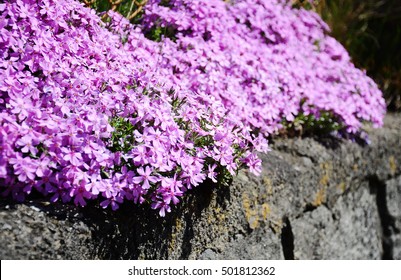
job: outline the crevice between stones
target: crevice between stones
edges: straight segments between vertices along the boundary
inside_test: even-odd
[[[303,215],[305,213],[314,211],[316,208],[317,210],[317,206],[312,204],[313,203],[308,203],[305,207],[303,211]]]
[[[369,178],[369,183],[371,191],[376,195],[376,202],[379,214],[380,221],[382,230],[382,246],[383,250],[382,257],[383,260],[393,260],[393,245],[392,234],[397,231],[395,224],[395,220],[393,216],[389,212],[387,204],[387,188],[386,184],[379,180],[376,175]]]
[[[283,217],[283,225],[281,232],[281,243],[283,251],[284,257],[287,260],[294,260],[294,238],[290,221],[287,217]]]

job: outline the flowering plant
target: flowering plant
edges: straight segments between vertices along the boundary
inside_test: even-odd
[[[358,134],[364,121],[380,126],[385,112],[384,102],[376,85],[364,73],[353,66],[345,50],[326,34],[328,29],[316,14],[303,10],[295,10],[283,1],[237,1],[228,4],[220,0],[198,0],[148,1],[137,24],[133,25],[112,10],[104,22],[94,11],[73,0],[60,1],[46,0],[10,0],[0,5],[0,187],[3,193],[21,201],[34,190],[50,197],[51,201],[73,202],[84,207],[89,199],[100,199],[100,206],[115,209],[125,200],[141,203],[147,202],[163,216],[177,203],[187,190],[207,180],[222,183],[244,166],[257,175],[261,170],[261,162],[256,153],[268,151],[267,138],[286,125],[302,118],[317,122],[327,117],[335,128],[349,134]]]

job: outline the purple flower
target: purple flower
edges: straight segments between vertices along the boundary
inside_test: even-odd
[[[37,176],[42,178],[36,182],[36,188],[41,190],[44,194],[53,193],[56,191],[57,182],[54,177],[52,171],[49,170],[51,169],[43,169],[41,175],[42,176]],[[35,172],[38,173],[38,171]]]
[[[179,202],[179,198],[177,197],[181,197],[184,194],[181,190],[182,186],[182,182],[177,180],[177,178],[176,173],[173,178],[163,178],[162,182],[161,183],[161,188],[159,191],[163,199],[163,200],[166,204],[170,204],[170,202],[173,202],[173,204],[177,204]]]
[[[99,184],[97,188],[103,195],[104,197],[109,198],[110,198],[118,194],[118,193],[113,187],[110,180],[103,180],[99,181]]]
[[[100,205],[102,208],[106,208],[110,205],[112,209],[113,210],[117,210],[119,207],[119,203],[121,203],[123,202],[123,198],[119,196],[113,196],[109,198],[108,198],[100,203]]]
[[[36,147],[34,146],[32,137],[30,135],[26,135],[24,136],[16,142],[17,145],[21,147],[22,147],[21,150],[23,153],[31,153],[35,157],[38,151]]]
[[[9,160],[10,164],[13,166],[14,172],[20,182],[27,182],[27,180],[33,180],[35,179],[35,175],[36,169],[35,161],[29,158],[23,158],[19,155],[17,153],[16,157]]]
[[[49,167],[53,166],[51,164],[51,163],[50,159],[47,157],[43,157],[38,163],[37,167],[36,174],[38,177],[43,177],[44,175],[49,173]]]
[[[78,186],[70,190],[70,196],[74,198],[74,201],[75,205],[85,206],[87,204],[86,203],[85,199],[89,199],[92,198],[92,193],[90,192],[91,188],[90,187],[85,180],[81,180]]]
[[[166,215],[166,212],[171,212],[171,207],[164,201],[157,201],[153,203],[152,203],[151,207],[153,208],[151,209],[157,209],[159,210],[159,214],[162,218],[163,217]]]
[[[209,178],[215,183],[217,183],[216,177],[217,173],[214,170],[216,169],[217,165],[215,164],[211,165],[208,165],[208,169],[207,176]]]
[[[142,145],[137,147],[131,152],[132,154],[133,160],[135,164],[136,165],[138,166],[148,164],[149,162],[149,158],[150,154],[148,151],[146,146]]]
[[[72,165],[77,166],[81,165],[82,163],[82,157],[81,153],[77,152],[74,151],[67,148],[61,148],[61,151],[65,153],[65,154],[63,157],[63,158],[65,161],[69,161]]]
[[[141,167],[137,169],[137,173],[141,176],[134,177],[132,178],[132,182],[136,184],[141,184],[142,182],[142,187],[145,189],[149,189],[150,187],[150,183],[155,183],[159,181],[158,177],[154,176],[151,175],[152,171],[152,169],[148,166],[146,166],[144,170],[142,167]]]

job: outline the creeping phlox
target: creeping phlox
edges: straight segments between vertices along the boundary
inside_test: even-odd
[[[302,9],[295,9],[285,0],[238,0],[232,1],[210,0],[171,0],[167,1],[149,0],[142,22],[143,29],[152,35],[156,29],[171,36],[163,40],[163,56],[162,71],[178,85],[183,85],[195,92],[203,92],[220,100],[227,109],[230,120],[268,136],[282,128],[283,122],[293,122],[299,115],[318,120],[323,116],[330,116],[333,122],[338,122],[337,128],[348,134],[359,134],[363,122],[369,122],[376,126],[381,126],[386,107],[381,92],[373,80],[366,76],[365,72],[355,68],[343,46],[328,35],[329,28],[315,12]]]
[[[300,115],[319,119],[322,114],[331,116],[345,133],[358,134],[361,130],[361,123],[365,121],[380,126],[385,112],[385,105],[378,87],[362,71],[355,68],[341,45],[327,35],[327,27],[314,12],[293,9],[282,1],[232,1],[228,3],[218,0],[184,1],[161,1],[149,0],[139,24],[133,25],[116,13],[108,12],[108,20],[104,23],[94,11],[73,0],[58,1],[48,0],[11,0],[0,5],[0,192],[20,201],[33,191],[48,196],[52,202],[59,200],[85,206],[88,200],[98,199],[101,206],[116,210],[122,202],[148,203],[163,216],[181,199],[185,192],[208,179],[216,183],[226,181],[244,166],[257,175],[261,170],[261,162],[256,153],[269,151],[266,138],[281,129],[284,122],[293,122]]]

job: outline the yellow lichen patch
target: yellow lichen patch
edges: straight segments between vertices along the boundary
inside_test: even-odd
[[[219,221],[223,221],[226,220],[226,215],[222,213],[217,216],[217,217]]]
[[[325,186],[327,186],[329,182],[330,179],[328,175],[326,173],[320,180],[320,185]]]
[[[264,184],[266,187],[266,191],[268,195],[272,195],[273,193],[273,186],[271,181],[270,178],[269,179],[266,175],[263,179]]]
[[[389,161],[389,165],[392,176],[393,175],[395,174],[397,169],[396,160],[394,156],[390,156]]]
[[[264,221],[265,220],[266,220],[269,215],[270,215],[271,211],[270,207],[267,203],[263,203],[261,206],[261,215]]]
[[[277,221],[270,221],[270,226],[275,233],[278,234],[280,233],[283,226],[283,221],[281,220]]]
[[[249,197],[247,193],[244,193],[242,196],[242,202],[243,208],[245,212],[245,216],[248,221],[249,219],[249,218],[251,210],[251,203]]]
[[[327,186],[329,184],[332,168],[332,163],[330,162],[326,162],[321,164],[320,165],[320,166],[324,174],[320,180],[320,182],[319,182],[321,186]]]
[[[313,206],[319,206],[325,202],[326,200],[326,190],[327,189],[323,188],[319,190],[316,194],[314,201],[312,203]]]
[[[170,240],[168,248],[170,252],[176,250],[176,243],[177,237],[182,231],[183,227],[182,222],[178,217],[175,222],[175,227],[173,228],[173,232],[171,233]]]
[[[242,204],[245,211],[246,213],[250,208],[250,201],[249,197],[247,193],[243,193],[242,198]]]
[[[248,222],[251,229],[255,229],[259,227],[259,220],[257,215],[253,215],[249,218]]]
[[[207,219],[208,224],[212,224],[213,220],[213,218],[210,214],[209,216],[208,214]]]
[[[346,188],[346,183],[345,182],[341,182],[341,183],[337,185],[337,189],[339,189],[342,193],[345,192]]]
[[[175,227],[175,232],[179,232],[181,231],[183,227],[181,219],[178,219],[177,217]]]
[[[320,165],[321,169],[327,171],[331,171],[332,169],[332,164],[329,160],[328,162],[321,163]]]
[[[217,207],[215,210],[215,216],[216,220],[220,222],[225,220],[226,216],[224,213],[224,212],[221,207]]]
[[[248,223],[251,229],[256,229],[259,225],[259,218],[257,210],[256,211],[258,205],[257,202],[257,201],[252,202],[249,197],[247,193],[244,193],[242,197],[243,199],[243,207],[245,212],[245,216]]]
[[[268,203],[268,197],[269,195],[265,193],[261,194],[254,190],[250,192],[244,192],[242,195],[242,204],[245,217],[248,224],[251,229],[255,229],[271,221],[274,217],[272,209]],[[265,180],[267,185],[269,185],[267,177]]]
[[[176,248],[176,236],[175,234],[171,234],[171,237],[168,248],[169,252],[171,252],[175,250]]]

